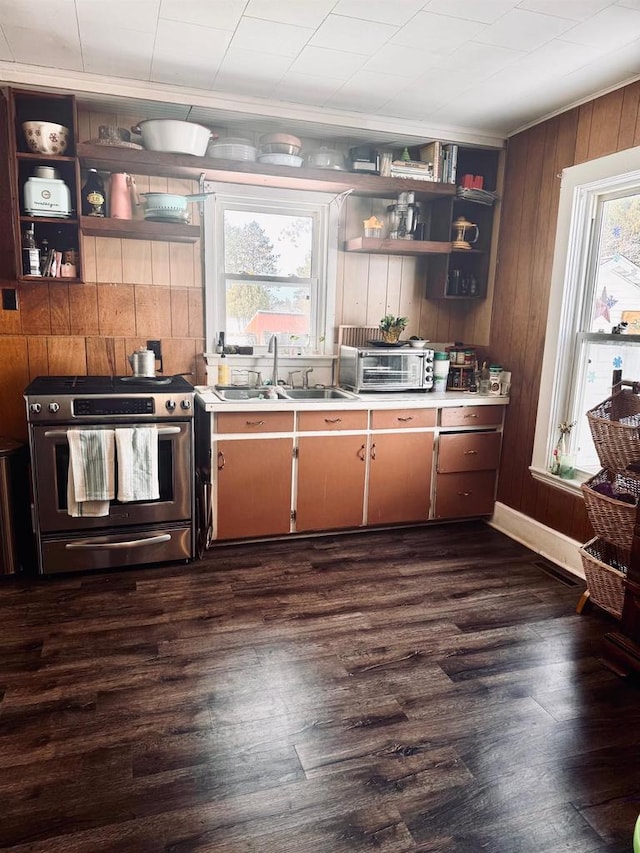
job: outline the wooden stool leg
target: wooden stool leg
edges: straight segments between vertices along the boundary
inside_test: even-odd
[[[576,612],[581,615],[585,607],[590,598],[590,592],[587,588],[583,594],[580,599],[576,607]]]

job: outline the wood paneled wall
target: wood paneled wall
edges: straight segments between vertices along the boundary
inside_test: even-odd
[[[581,498],[533,480],[528,469],[531,462],[554,248],[561,173],[564,168],[629,148],[640,145],[640,82],[636,82],[551,119],[511,138],[508,145],[490,340],[491,356],[504,364],[513,374],[511,403],[507,410],[498,499],[507,505],[577,540],[584,540],[592,535]]]

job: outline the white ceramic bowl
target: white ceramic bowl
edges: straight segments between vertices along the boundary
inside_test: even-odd
[[[424,349],[428,341],[423,339],[415,340],[409,338],[409,345],[413,348],[420,349]]]
[[[211,138],[217,138],[217,134],[213,134],[208,128],[191,122],[171,119],[151,119],[139,122],[136,127],[132,128],[133,133],[142,133],[142,142],[145,149],[159,152],[178,153],[183,153],[201,157],[205,155]]]
[[[23,130],[28,147],[33,152],[48,155],[63,155],[67,148],[70,132],[68,128],[59,124],[40,121],[27,121],[22,124]]]

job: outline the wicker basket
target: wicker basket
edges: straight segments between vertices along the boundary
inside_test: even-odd
[[[640,498],[640,479],[603,470],[584,483],[581,487],[589,519],[596,535],[626,551],[631,551],[637,509],[637,503]],[[617,493],[624,492],[633,496],[636,501],[635,505],[603,494],[593,489],[601,483],[609,483]]]
[[[623,389],[587,412],[587,416],[592,436],[602,468],[607,469],[615,473],[623,473],[630,464],[640,461],[640,439],[639,435],[640,419],[640,396],[629,389]]]
[[[588,542],[579,549],[591,601],[616,618],[621,620],[624,598],[624,581],[630,558],[630,554],[596,537]]]

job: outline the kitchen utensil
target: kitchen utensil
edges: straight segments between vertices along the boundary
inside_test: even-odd
[[[301,151],[301,146],[287,143],[274,143],[261,144],[260,148],[260,154],[281,154],[298,155]]]
[[[452,249],[457,250],[471,250],[473,244],[478,240],[479,234],[479,230],[477,225],[468,221],[464,216],[460,216],[452,223],[452,227],[456,232],[456,236],[452,244]],[[476,230],[472,239],[466,233],[472,229]]]
[[[131,142],[131,135],[129,130],[120,127],[108,125],[100,125],[98,129],[98,138],[103,141]]]
[[[293,167],[300,167],[303,162],[303,157],[282,153],[272,153],[270,154],[260,154],[258,157],[258,161],[262,163],[276,165],[281,165]]]
[[[299,138],[290,134],[282,133],[268,133],[270,134],[265,134],[260,137],[260,146],[280,145],[297,148],[297,151],[279,151],[273,150],[270,152],[265,150],[265,153],[293,153],[297,154],[302,148],[302,143]]]
[[[69,188],[62,180],[58,179],[31,177],[24,184],[24,207],[27,215],[60,218],[68,218],[71,214],[71,196]]]
[[[207,151],[207,147],[211,139],[218,136],[205,127],[194,123],[171,119],[153,119],[143,121],[131,128],[132,132],[141,134],[144,148],[149,150],[173,153],[183,153],[203,157]]]
[[[135,181],[132,176],[126,173],[114,173],[110,175],[109,184],[109,216],[112,218],[130,220],[133,215],[133,205],[140,205],[140,200],[136,188]]]
[[[307,158],[307,165],[313,168],[345,170],[344,157],[340,151],[326,147],[322,147],[315,151],[309,154]]]
[[[70,132],[68,128],[62,125],[43,121],[26,121],[22,125],[27,144],[32,152],[50,155],[63,155],[67,148]]]
[[[60,179],[60,175],[58,170],[50,166],[43,166],[37,166],[34,170],[34,176],[39,178],[56,180]]]
[[[132,354],[128,356],[128,360],[136,377],[155,377],[155,352],[151,350],[141,347]]]

